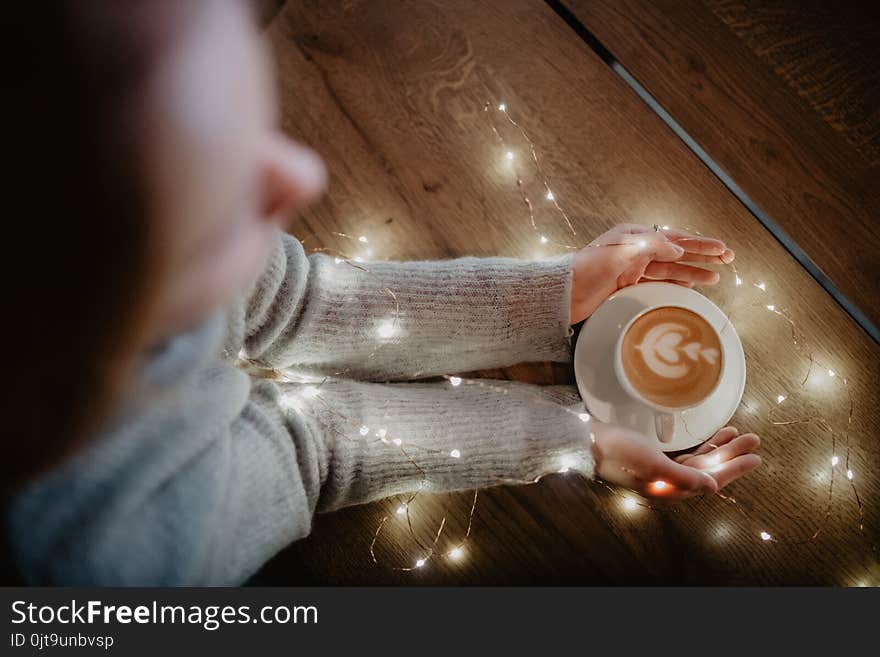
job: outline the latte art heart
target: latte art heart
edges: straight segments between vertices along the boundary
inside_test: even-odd
[[[624,372],[633,388],[643,397],[660,405],[674,408],[690,406],[704,399],[713,389],[720,375],[722,363],[720,338],[708,322],[692,311],[676,307],[661,307],[649,311],[633,322],[622,341],[620,354]]]

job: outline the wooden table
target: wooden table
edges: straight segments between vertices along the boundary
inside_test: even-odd
[[[772,222],[795,241],[819,272],[865,317],[865,327],[880,335],[880,195],[880,4],[790,0],[560,0],[582,26],[586,27],[709,155],[727,172]]]
[[[528,257],[561,251],[554,243],[583,244],[617,222],[632,221],[688,227],[725,238],[736,250],[740,287],[727,269],[718,288],[705,291],[730,313],[746,348],[749,376],[743,404],[732,421],[743,431],[755,430],[763,437],[761,470],[726,490],[738,503],[713,496],[662,511],[624,508],[621,493],[570,475],[552,475],[531,486],[493,488],[481,493],[466,554],[459,562],[437,561],[412,573],[392,570],[389,565],[411,566],[417,553],[404,526],[394,519],[395,499],[317,517],[311,537],[285,551],[264,570],[264,577],[278,583],[365,584],[656,584],[880,584],[880,566],[873,548],[880,536],[877,381],[880,376],[880,350],[792,258],[553,11],[537,0],[498,2],[288,2],[267,30],[278,64],[284,130],[321,151],[332,174],[326,198],[298,220],[292,230],[310,248],[327,247],[356,255],[355,244],[334,234],[368,235],[379,259],[501,255]],[[506,147],[523,163],[529,153],[514,129],[504,131],[508,146],[502,147],[487,122],[501,102],[530,137],[557,200],[571,218],[578,235],[573,236],[558,215],[547,211],[536,217],[550,244],[539,243],[504,156]],[[433,531],[446,508],[449,519],[444,535],[461,536],[472,497],[458,494],[421,499],[413,518],[422,537]],[[822,415],[838,433],[836,453],[842,458],[849,391],[854,404],[849,464],[863,507],[861,519],[842,461],[836,465],[833,498],[827,504],[833,440],[819,421],[774,426],[767,415],[782,420]],[[543,383],[573,380],[566,366],[530,365],[489,374]],[[766,305],[791,315],[817,363],[804,390],[798,389],[809,359],[792,344],[789,324]],[[392,515],[375,549],[381,565],[372,564],[368,547],[383,516]],[[537,182],[521,167],[525,185],[532,190]]]

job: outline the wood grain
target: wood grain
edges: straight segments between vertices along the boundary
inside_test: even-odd
[[[765,293],[750,285],[735,287],[730,270],[710,296],[729,311],[746,347],[749,376],[744,406],[733,419],[738,428],[762,433],[763,469],[727,490],[739,504],[712,497],[660,511],[622,509],[619,493],[573,476],[554,474],[533,485],[482,491],[466,556],[458,563],[440,560],[409,574],[389,569],[394,565],[411,566],[419,554],[393,512],[399,501],[393,499],[316,517],[312,535],[279,555],[262,574],[276,583],[367,584],[713,584],[851,584],[880,578],[877,559],[869,547],[878,540],[878,432],[880,421],[876,392],[880,363],[878,348],[678,140],[551,10],[536,0],[504,2],[314,2],[288,3],[270,27],[269,36],[279,67],[279,84],[284,130],[321,151],[332,174],[326,198],[295,221],[292,230],[309,248],[327,248],[357,255],[359,245],[333,234],[368,235],[379,259],[502,255],[528,257],[560,250],[539,244],[518,193],[514,174],[487,122],[484,102],[502,102],[530,134],[555,195],[574,220],[577,237],[550,211],[538,214],[539,229],[555,242],[582,244],[619,221],[683,225],[725,238],[738,252],[737,266],[744,279],[765,282]],[[831,514],[816,541],[801,544],[824,519],[832,439],[815,422],[774,427],[765,416],[783,387],[798,385],[808,363],[792,346],[788,326],[763,307],[769,300],[792,314],[820,360],[848,379],[857,410],[850,434],[852,467],[865,508],[863,532],[851,490],[838,470]],[[421,498],[413,514],[418,533],[429,536],[446,509],[450,521],[439,546],[450,547],[465,529],[470,494]],[[818,408],[838,428],[846,401],[831,382],[823,380],[792,396],[788,408],[806,414]],[[538,364],[485,373],[541,383],[573,380],[567,366]],[[526,144],[505,132],[526,186],[537,184],[525,165]],[[376,527],[386,513],[393,517],[377,546],[378,567],[371,562],[368,549]],[[760,541],[759,531],[770,531],[778,541]]]
[[[876,219],[880,206],[880,167],[877,157],[880,128],[880,99],[876,64],[880,50],[880,22],[870,5],[786,0],[562,0],[572,12],[746,193],[803,248],[816,265],[876,326],[880,326],[880,228]]]

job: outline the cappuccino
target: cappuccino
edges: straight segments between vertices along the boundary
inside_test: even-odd
[[[678,307],[669,306],[651,309],[632,323],[620,343],[620,360],[624,374],[632,388],[645,399],[660,406],[671,409],[686,408],[701,402],[714,391],[722,370],[722,350],[719,336],[707,321],[692,311]]]

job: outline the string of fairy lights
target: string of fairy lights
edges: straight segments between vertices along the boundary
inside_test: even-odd
[[[774,301],[765,281],[749,281],[730,263],[735,290],[751,286],[767,299],[750,304],[749,308],[762,310],[785,322],[790,331],[792,345],[807,362],[806,370],[798,386],[778,392],[766,416],[770,424],[778,427],[814,423],[830,436],[828,463],[828,483],[824,513],[805,538],[777,536],[761,521],[753,517],[747,506],[729,494],[718,492],[717,496],[737,509],[752,528],[748,531],[757,541],[797,545],[817,541],[832,514],[837,478],[843,475],[856,504],[859,530],[865,532],[865,506],[858,490],[850,432],[855,412],[855,403],[847,376],[819,362],[790,314]],[[412,508],[428,485],[430,474],[419,464],[418,455],[428,453],[436,455],[441,453],[424,445],[408,444],[405,436],[392,435],[385,426],[370,426],[358,418],[345,416],[321,395],[321,385],[335,377],[344,377],[350,370],[346,368],[320,379],[302,376],[293,371],[275,373],[281,382],[301,384],[291,388],[283,397],[284,403],[297,413],[309,413],[310,406],[300,400],[315,400],[323,411],[333,414],[347,430],[341,431],[331,424],[326,426],[341,439],[381,443],[396,448],[420,474],[422,481],[418,488],[401,500],[394,510],[382,516],[373,534],[368,551],[373,564],[380,564],[376,548],[381,536],[391,522],[400,521],[418,552],[408,561],[387,566],[394,570],[408,572],[424,568],[440,557],[453,564],[465,560],[472,533],[480,491],[474,491],[464,523],[465,529],[460,538],[447,537],[446,547],[440,548],[440,540],[448,526],[448,512],[444,511],[436,529],[429,532],[430,540],[421,539],[413,523]],[[579,234],[553,190],[538,157],[537,148],[525,129],[511,115],[506,103],[486,103],[483,108],[490,129],[499,144],[503,164],[509,167],[522,203],[526,207],[529,227],[539,244],[574,250],[593,245],[575,245],[550,239],[536,220],[536,204],[522,176],[516,151],[509,146],[498,126],[506,124],[523,139],[543,198],[573,238]],[[849,406],[843,430],[837,429],[820,414],[803,417],[791,415],[793,398],[809,384],[822,380],[841,386]],[[337,266],[353,267],[370,274],[369,261],[376,256],[371,239],[366,236],[336,232],[336,236],[356,246],[359,251],[352,255],[322,247],[308,249],[312,253],[322,252],[333,257]],[[393,347],[399,325],[401,308],[397,295],[390,288],[382,287],[378,290],[389,299],[389,316],[379,322],[376,329],[377,345],[367,358],[372,358],[381,349]],[[599,480],[597,484],[608,490],[627,513],[642,507],[660,513],[677,513],[676,507],[652,505],[649,500]],[[481,386],[505,394],[509,391],[493,383],[491,379],[467,379],[454,375],[444,375],[449,386]],[[552,404],[562,411],[573,413],[586,424],[591,420],[586,406],[581,411],[564,408],[536,395],[536,401]],[[466,448],[462,446],[441,454],[455,460],[466,458]],[[563,458],[556,469],[550,468],[549,472],[568,472],[572,466]],[[651,485],[656,492],[661,492],[668,484],[659,480]],[[757,409],[744,399],[742,407],[756,415]],[[718,472],[725,465],[720,461],[710,467],[709,472]],[[654,230],[665,231],[671,227],[654,225]],[[726,312],[730,324],[734,313]],[[876,552],[877,546],[869,541],[871,549]],[[691,233],[699,235],[698,231],[686,228]]]

